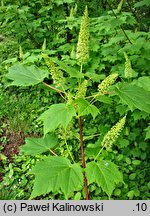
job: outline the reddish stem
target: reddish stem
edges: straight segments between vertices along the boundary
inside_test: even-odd
[[[79,117],[79,121],[80,131],[80,145],[82,157],[82,167],[85,168],[86,168],[85,160],[84,155],[84,147],[83,140],[82,125],[82,117]],[[86,174],[87,173],[83,172],[84,183],[86,196],[86,200],[89,200],[88,186]]]

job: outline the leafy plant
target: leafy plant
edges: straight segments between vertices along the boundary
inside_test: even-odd
[[[33,180],[34,180],[33,176],[29,176],[27,172],[33,168],[38,160],[42,160],[45,156],[40,155],[35,156],[15,155],[13,158],[13,162],[10,163],[6,156],[4,159],[0,157],[1,170],[1,174],[3,174],[3,180],[0,184],[0,200],[7,200],[5,199],[12,200],[29,199],[31,191],[31,189],[33,185]]]
[[[74,191],[81,192],[84,186],[85,191],[83,193],[85,199],[89,200],[89,188],[92,183],[96,183],[110,198],[116,185],[123,182],[123,178],[116,165],[112,161],[107,159],[105,154],[110,152],[125,124],[126,117],[129,111],[133,111],[137,109],[150,114],[150,103],[149,105],[150,92],[145,89],[142,83],[135,80],[128,80],[127,75],[122,75],[120,82],[118,79],[120,73],[113,73],[105,78],[105,76],[98,76],[96,72],[92,74],[85,71],[93,61],[89,57],[89,20],[87,6],[86,8],[81,23],[77,47],[77,59],[73,59],[69,57],[65,61],[52,57],[51,58],[43,52],[41,55],[48,67],[49,71],[42,66],[41,68],[33,65],[27,65],[24,63],[18,63],[9,68],[9,73],[5,76],[13,82],[9,85],[24,86],[29,86],[41,83],[50,89],[57,92],[65,102],[51,105],[39,118],[39,121],[42,121],[44,126],[44,138],[26,138],[26,144],[20,148],[24,154],[28,154],[33,155],[37,153],[44,153],[49,151],[50,155],[46,156],[43,160],[38,161],[30,173],[35,175],[35,180],[32,193],[30,197],[32,199],[36,197],[50,192],[59,193],[63,192],[66,199],[73,196]],[[101,115],[101,103],[107,103],[111,105],[112,101],[118,105],[123,104],[125,108],[122,114],[122,118],[105,134],[101,135],[95,144],[91,144],[93,149],[90,154],[87,153],[85,158],[85,150],[87,150],[84,144],[83,129],[83,119],[88,118],[90,114],[94,120]],[[102,61],[114,62],[118,61],[116,55],[114,59],[108,55],[110,47],[115,42],[110,40],[108,43],[103,45],[102,53],[103,57]],[[76,139],[75,146],[72,147],[68,140],[68,136],[73,124],[77,125],[77,121],[79,124],[78,135],[75,131],[73,135]],[[60,143],[63,143],[63,147],[67,149],[67,158],[59,156],[59,151]],[[95,91],[91,91],[91,86],[95,81],[99,81],[99,77],[102,81],[98,86]],[[47,84],[46,78],[52,79],[54,84]],[[80,141],[80,145],[81,157],[75,149],[79,150],[78,141]],[[60,129],[62,131],[57,140],[56,135]],[[120,21],[116,22],[116,26],[121,26],[121,18]],[[93,47],[93,52],[91,56],[95,57],[95,52]],[[146,95],[147,100],[145,102],[142,97]],[[116,190],[114,194],[120,194]],[[134,193],[130,192],[129,197]],[[109,19],[110,15],[104,19]],[[86,140],[91,140],[88,136]],[[94,48],[98,51],[99,47]],[[130,79],[135,76],[129,76]],[[127,55],[125,60],[128,61]],[[105,37],[107,41],[107,33]],[[113,21],[112,16],[110,21]],[[114,85],[117,80],[118,83]]]

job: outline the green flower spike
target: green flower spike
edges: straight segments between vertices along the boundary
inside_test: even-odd
[[[85,80],[80,84],[79,84],[77,93],[76,98],[84,98],[87,90],[87,85],[88,81],[86,80]]]
[[[127,54],[124,52],[124,56],[126,60],[125,63],[125,71],[124,69],[125,78],[129,78],[128,79],[132,77],[132,68],[130,59],[129,59]]]
[[[83,17],[82,18],[80,29],[78,40],[77,47],[77,51],[76,56],[80,64],[83,64],[87,62],[89,57],[89,20],[88,13],[88,9],[86,6]]]
[[[111,128],[110,131],[108,131],[104,137],[102,142],[102,146],[106,148],[108,151],[116,141],[119,136],[121,132],[124,127],[126,119],[126,116],[125,116]]]
[[[64,79],[62,71],[55,65],[55,63],[47,56],[49,55],[44,54],[42,55],[46,63],[46,64],[48,67],[50,71],[53,81],[54,84],[59,87],[60,86],[65,83],[65,77]]]
[[[112,74],[105,78],[98,86],[99,94],[102,95],[106,94],[108,90],[115,82],[118,76],[118,73],[113,73],[115,74]]]

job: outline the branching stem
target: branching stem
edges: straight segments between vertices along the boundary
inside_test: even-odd
[[[61,94],[67,94],[65,92],[52,86],[47,84],[48,83],[42,82],[44,85],[53,90],[58,92],[62,98],[66,101],[66,98]]]
[[[48,83],[42,82],[43,84],[49,88],[51,88],[51,89],[56,91],[60,93],[64,93],[65,92],[52,86],[47,84]]]

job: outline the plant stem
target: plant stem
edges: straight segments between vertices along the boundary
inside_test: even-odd
[[[95,162],[99,156],[104,148],[106,146],[104,145],[100,150],[96,156],[94,160]]]
[[[62,98],[66,101],[65,97],[61,94],[67,94],[65,92],[56,88],[52,86],[47,84],[48,83],[42,82],[43,84],[49,88],[58,92]]]
[[[80,115],[79,119],[80,133],[80,145],[82,157],[82,166],[84,170],[86,167],[84,153],[84,147],[83,140],[82,125],[82,118]],[[87,179],[85,172],[83,172],[84,183],[86,196],[86,200],[89,200],[88,186]]]
[[[70,150],[69,149],[66,138],[65,137],[65,141],[64,139],[68,153],[69,154],[71,159],[73,162],[74,163],[75,163],[74,159]],[[66,134],[66,131],[65,132]]]
[[[60,93],[64,93],[64,91],[58,89],[52,86],[47,84],[48,83],[42,82],[43,84],[49,88],[50,88]]]
[[[49,150],[53,155],[58,156],[53,150],[49,149]]]

